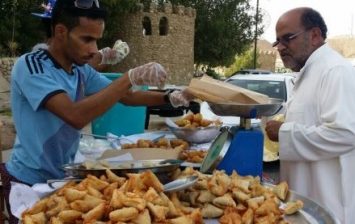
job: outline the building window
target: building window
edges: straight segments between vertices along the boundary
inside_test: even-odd
[[[152,35],[152,30],[151,21],[149,17],[144,17],[143,20],[142,24],[143,28],[143,36],[150,35]]]
[[[160,20],[159,25],[159,34],[162,36],[164,36],[168,34],[168,21],[166,17],[162,17]]]

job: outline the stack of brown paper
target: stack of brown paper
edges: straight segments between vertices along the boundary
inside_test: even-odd
[[[123,149],[119,150],[115,149],[109,149],[104,152],[98,160],[107,159],[114,157],[121,156],[128,153],[132,156],[134,160],[140,160],[161,159],[178,159],[178,157],[181,151],[181,149],[172,149],[152,148],[132,148],[130,149]]]
[[[200,99],[209,102],[213,103],[226,104],[224,103],[231,104],[265,104],[269,103],[269,96],[262,94],[243,88],[239,87],[235,85],[214,79],[208,76],[204,76],[200,79],[196,78],[192,79],[189,85],[188,89],[191,94]]]

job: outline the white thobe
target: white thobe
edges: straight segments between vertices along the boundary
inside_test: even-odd
[[[303,195],[315,200],[322,206],[329,208],[343,224],[355,224],[355,70],[349,62],[325,44],[314,52],[309,58],[297,77],[294,89],[290,99],[287,103],[285,123],[281,127],[279,133],[281,171],[281,180],[288,181],[290,188]]]

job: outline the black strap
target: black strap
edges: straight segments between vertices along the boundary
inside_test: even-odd
[[[81,72],[79,70],[78,77],[78,81],[77,85],[76,94],[75,101],[77,101],[81,100],[84,96],[84,84],[83,79],[82,75],[83,76]]]
[[[175,90],[167,90],[164,94],[164,102],[168,104],[171,104],[170,99],[170,94]]]

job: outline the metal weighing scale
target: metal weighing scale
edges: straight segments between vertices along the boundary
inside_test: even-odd
[[[238,174],[245,176],[246,175],[258,176],[262,177],[263,165],[263,159],[264,137],[260,127],[252,127],[251,123],[251,119],[264,116],[271,116],[277,113],[281,109],[283,101],[280,99],[270,99],[270,103],[266,104],[225,104],[209,103],[210,108],[216,115],[223,116],[236,116],[240,117],[240,122],[239,126],[231,127],[223,127],[220,134],[216,138],[212,144],[199,170],[204,173],[210,173],[215,169],[224,170],[230,175],[235,169]]]

